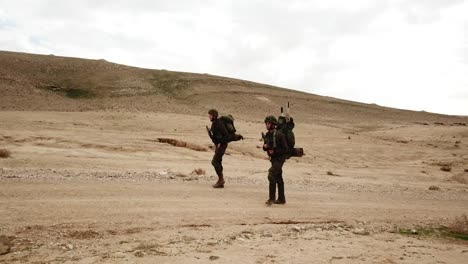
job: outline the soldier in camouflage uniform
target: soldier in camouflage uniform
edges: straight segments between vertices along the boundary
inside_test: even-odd
[[[209,118],[212,123],[211,128],[211,134],[212,132],[211,138],[215,146],[215,153],[211,162],[216,172],[218,177],[218,181],[212,186],[215,188],[224,188],[224,183],[225,183],[224,179],[222,161],[223,156],[227,148],[230,136],[226,127],[222,121],[218,117],[218,112],[215,108],[208,111]]]
[[[284,134],[280,131],[276,130],[277,120],[274,116],[267,116],[264,121],[268,132],[264,137],[264,141],[263,150],[267,152],[270,158],[271,166],[268,172],[269,188],[269,198],[266,202],[267,205],[276,204],[285,204],[286,202],[284,191],[284,183],[282,175],[282,168],[285,161],[288,147],[286,139]],[[275,199],[276,191],[276,186],[278,186],[278,199]]]

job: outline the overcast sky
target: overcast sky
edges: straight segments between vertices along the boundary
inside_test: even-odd
[[[78,0],[74,1],[48,0],[0,0],[0,50],[100,59],[139,67],[212,74],[254,81],[316,94],[391,107],[448,114],[468,115],[468,0],[292,0],[287,1],[261,0],[152,1],[134,0]]]

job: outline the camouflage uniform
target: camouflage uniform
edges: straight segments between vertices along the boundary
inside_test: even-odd
[[[212,140],[215,145],[216,149],[211,163],[213,166],[216,172],[219,177],[223,177],[223,172],[222,159],[228,145],[229,138],[229,134],[224,124],[220,119],[217,118],[212,121],[211,130],[213,134]],[[221,145],[217,148],[218,143]]]
[[[268,172],[269,188],[269,201],[274,201],[274,203],[284,204],[286,201],[284,191],[284,183],[282,175],[282,168],[285,161],[288,147],[287,142],[285,136],[280,130],[272,129],[266,134],[264,139],[266,144],[268,145],[268,148],[263,147],[264,150],[268,152],[268,150],[273,150],[272,154],[268,153],[270,158],[271,166]],[[278,200],[275,200],[276,188],[276,184],[278,187]]]

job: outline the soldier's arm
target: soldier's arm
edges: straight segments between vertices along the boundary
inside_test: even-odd
[[[206,126],[207,132],[210,138],[215,145],[217,145],[217,143],[212,131],[208,126]]]

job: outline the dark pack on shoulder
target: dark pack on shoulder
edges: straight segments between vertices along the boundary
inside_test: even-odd
[[[236,129],[234,125],[234,119],[232,115],[231,114],[227,114],[220,117],[219,118],[225,126],[228,132],[229,136],[229,142],[233,141],[237,141],[243,139],[243,136],[239,134],[236,134]]]
[[[301,157],[305,154],[303,148],[296,148],[295,145],[295,136],[293,130],[295,126],[294,120],[293,118],[289,116],[289,101],[286,116],[283,115],[283,108],[281,108],[281,116],[278,117],[278,122],[276,128],[278,130],[282,132],[285,136],[287,142],[288,148],[288,153],[287,158],[294,157]]]

